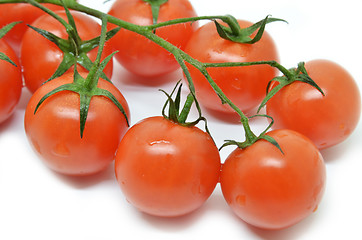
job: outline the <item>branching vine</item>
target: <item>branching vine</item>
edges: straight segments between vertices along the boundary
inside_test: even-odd
[[[158,14],[157,5],[153,7],[154,15],[154,24],[147,26],[142,26],[130,23],[117,18],[95,9],[90,8],[73,0],[0,0],[0,3],[29,3],[40,8],[55,17],[52,12],[38,3],[47,3],[59,5],[63,5],[67,8],[84,13],[115,25],[121,28],[134,32],[143,36],[154,42],[168,51],[173,55],[185,74],[188,84],[192,101],[187,101],[187,105],[191,102],[195,103],[201,119],[201,108],[197,100],[194,85],[190,73],[186,64],[193,66],[201,72],[224,104],[228,104],[239,116],[245,131],[245,142],[236,145],[243,148],[249,146],[259,139],[266,139],[279,148],[278,143],[264,134],[270,127],[269,125],[262,135],[256,136],[251,129],[249,123],[249,118],[228,98],[214,81],[208,72],[208,68],[260,65],[269,65],[278,69],[284,75],[271,80],[279,83],[279,86],[270,91],[268,89],[267,96],[259,107],[259,111],[271,97],[281,88],[295,81],[303,81],[308,83],[317,88],[323,94],[321,90],[308,75],[304,68],[304,64],[300,63],[297,68],[288,69],[275,61],[237,62],[209,63],[201,62],[193,58],[179,48],[160,37],[155,34],[156,29],[165,26],[189,22],[191,24],[196,21],[203,20],[207,20],[214,21],[218,32],[221,37],[231,41],[248,44],[252,44],[260,40],[264,31],[266,24],[279,21],[286,22],[282,19],[267,17],[247,28],[242,29],[235,18],[230,15],[202,16],[189,18],[177,19],[158,23],[157,18]],[[70,28],[68,31],[72,39],[78,40],[76,36],[73,36],[75,30]],[[185,116],[182,114],[182,121],[185,121]],[[64,26],[73,25],[64,23]],[[229,141],[227,145],[233,143]],[[156,1],[160,3],[165,1]]]

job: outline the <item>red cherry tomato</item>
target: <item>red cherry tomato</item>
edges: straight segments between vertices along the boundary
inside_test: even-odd
[[[21,47],[21,61],[23,69],[25,84],[31,92],[35,92],[40,85],[51,77],[58,67],[63,58],[63,52],[53,43],[42,36],[38,33],[31,29],[28,29],[24,35]],[[101,29],[100,25],[94,20],[88,16],[78,12],[71,11],[76,23],[78,33],[82,40],[89,40],[100,35]],[[51,16],[49,15],[43,15],[33,22],[33,26],[46,30],[64,39],[69,38],[63,25]],[[104,71],[108,78],[111,78],[113,69],[113,63],[111,60]],[[98,47],[89,52],[88,56],[93,61],[96,59]],[[111,54],[111,49],[105,45],[102,59]],[[65,20],[67,15],[62,11],[56,13]],[[85,70],[84,68],[80,67],[79,70]],[[73,72],[72,68],[67,72]],[[36,60],[34,60],[34,56],[36,56]]]
[[[146,77],[152,77],[169,73],[179,68],[179,66],[172,54],[144,37],[122,28],[110,42],[114,49],[120,51],[114,56],[126,69],[135,74]],[[117,0],[109,11],[109,14],[128,22],[140,25],[152,25],[153,21],[151,9],[150,5],[144,1],[140,0],[133,1],[123,0]],[[185,47],[191,35],[199,25],[195,22],[173,25],[156,29],[156,34],[182,49]],[[159,12],[158,22],[162,22],[178,18],[195,17],[196,13],[188,0],[170,0],[161,6]]]
[[[39,17],[45,13],[45,12],[38,8],[26,3],[19,3],[15,4],[0,4],[0,28],[12,22],[19,21],[23,22],[14,27],[4,38],[13,46],[19,46],[24,33],[28,28],[25,24],[30,24]],[[50,9],[54,11],[63,9],[63,7],[50,4],[42,4]]]
[[[10,58],[17,66],[17,67],[8,62],[4,60],[0,60],[0,74],[1,72],[0,79],[0,123],[4,121],[10,117],[15,109],[18,103],[21,94],[22,86],[22,81],[21,68],[19,63],[18,58],[13,49],[2,39],[0,39],[0,51]]]
[[[119,184],[128,201],[141,211],[152,215],[161,216],[177,216],[186,214],[198,208],[206,201],[213,191],[219,179],[220,167],[221,164],[218,150],[210,136],[196,127],[184,127],[170,121],[162,117],[152,117],[146,119],[131,127],[122,140],[117,151],[115,165],[116,176]]]
[[[26,134],[31,145],[35,151],[45,163],[48,167],[57,172],[68,175],[89,175],[100,171],[107,167],[114,159],[115,152],[122,137],[128,128],[125,117],[115,105],[108,99],[102,96],[93,96],[90,103],[89,111],[83,134],[83,138],[80,137],[80,102],[78,94],[70,91],[63,91],[51,96],[42,103],[35,115],[34,112],[35,108],[39,101],[45,94],[59,86],[73,81],[73,74],[66,74],[43,85],[34,93],[29,102],[25,114],[25,128]],[[98,87],[109,91],[116,97],[123,107],[129,117],[129,111],[127,102],[119,91],[114,85],[103,79],[99,79]]]
[[[244,221],[256,227],[268,229],[279,229],[288,227],[297,223],[315,211],[322,197],[325,186],[325,165],[322,156],[314,144],[306,137],[296,132],[289,130],[275,130],[268,134],[278,142],[284,154],[280,150],[270,143],[264,140],[260,140],[249,147],[242,149],[238,148],[231,153],[226,160],[222,168],[220,181],[223,194],[228,204],[235,213]]]
[[[361,96],[357,84],[349,73],[339,65],[333,62],[325,60],[316,60],[305,63],[306,69],[311,78],[318,84],[325,94],[325,97],[316,89],[308,84],[296,81],[284,88],[271,98],[267,104],[267,114],[273,117],[275,121],[273,129],[286,128],[300,132],[309,138],[321,149],[330,147],[344,141],[353,131],[357,125],[361,112]]]
[[[214,63],[217,62],[243,62],[269,60],[278,60],[278,56],[275,44],[269,34],[265,32],[260,41],[254,44],[246,44],[236,43],[222,38],[218,35],[215,24],[210,22],[197,30],[190,39],[185,50],[189,55],[202,62]],[[208,68],[208,71],[212,78],[231,101],[245,113],[249,115],[260,103],[265,95],[265,90],[268,82],[276,76],[277,71],[271,67],[266,65],[258,65],[260,66],[237,67]],[[231,121],[240,120],[238,116],[227,104],[223,104],[206,79],[196,68],[190,66],[189,70],[196,89],[196,95],[201,105],[203,106],[213,114],[219,118]],[[252,23],[238,19],[239,25],[243,28],[248,27]]]

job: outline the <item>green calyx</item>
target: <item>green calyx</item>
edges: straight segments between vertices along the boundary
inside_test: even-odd
[[[268,16],[264,19],[256,23],[249,27],[242,29],[238,23],[237,19],[230,15],[226,15],[222,20],[228,25],[226,26],[222,25],[215,20],[214,20],[217,30],[218,34],[223,38],[234,42],[241,43],[252,44],[258,42],[261,38],[264,32],[266,24],[273,22],[279,21],[286,22],[285,20],[277,18],[271,18]],[[258,32],[256,34],[252,39],[251,35],[256,31]]]
[[[207,120],[203,117],[197,101],[193,93],[188,94],[184,104],[181,110],[181,93],[182,85],[179,80],[170,95],[163,90],[160,90],[167,96],[167,100],[163,107],[162,112],[163,117],[182,126],[189,127],[195,126],[197,124],[201,121],[205,121],[205,130],[211,137],[207,124]],[[198,118],[194,121],[190,122],[186,122],[188,116],[190,112],[191,108],[194,103],[195,103],[199,114]],[[168,113],[166,113],[166,108],[168,105]],[[173,96],[176,91],[176,95],[173,100]]]
[[[271,121],[271,122],[263,132],[258,136],[248,133],[250,131],[246,131],[245,136],[246,134],[246,139],[244,142],[240,142],[233,140],[225,140],[225,143],[218,149],[220,150],[225,147],[228,146],[236,146],[239,148],[244,149],[252,145],[257,141],[262,139],[267,141],[272,144],[277,148],[278,148],[280,152],[284,154],[280,146],[276,140],[270,136],[266,134],[273,124],[274,122],[273,118],[267,115],[263,114],[256,114],[258,115],[251,116],[249,119],[256,117],[266,117],[272,120]]]
[[[11,23],[10,23],[6,25],[0,29],[0,39],[6,35],[14,26],[20,23],[21,22],[13,22]],[[0,60],[2,60],[6,61],[10,63],[16,67],[18,66],[8,57],[8,56],[1,52],[0,53]]]
[[[88,57],[87,53],[100,45],[100,38],[99,36],[90,40],[82,40],[79,36],[76,25],[74,19],[69,10],[64,3],[63,0],[60,0],[64,7],[67,17],[68,22],[61,18],[56,14],[50,10],[33,0],[28,0],[29,3],[40,8],[45,11],[60,22],[65,28],[68,35],[68,39],[62,39],[50,32],[45,30],[34,27],[35,26],[28,25],[29,27],[37,32],[50,41],[57,45],[59,49],[63,52],[63,57],[62,61],[54,73],[46,82],[61,76],[66,72],[76,63],[80,65],[89,71],[94,63]],[[106,41],[115,35],[121,28],[116,28],[111,30],[105,34],[106,38]],[[102,78],[110,82],[110,80],[102,71],[101,76]]]
[[[188,95],[182,110],[180,109],[181,107],[181,96],[182,82],[181,84],[179,80],[176,85],[171,94],[166,93],[164,90],[160,89],[167,97],[167,100],[164,105],[162,110],[162,114],[165,118],[170,120],[176,123],[187,126],[192,126],[197,124],[197,122],[187,123],[186,122],[187,117],[191,109],[192,104],[193,104],[195,99],[191,93],[189,94]],[[174,99],[172,98],[174,94],[177,90],[176,96]],[[168,112],[166,115],[166,108],[168,105]]]
[[[62,85],[51,91],[42,97],[38,103],[33,114],[37,114],[36,113],[43,102],[54,94],[63,91],[71,91],[79,94],[80,100],[80,137],[83,137],[84,130],[88,114],[90,103],[93,96],[103,96],[111,100],[118,108],[124,116],[129,127],[129,122],[125,110],[113,94],[107,90],[103,89],[97,87],[98,81],[102,74],[104,69],[107,64],[112,58],[115,53],[112,54],[105,58],[102,62],[100,61],[103,49],[104,44],[107,38],[106,29],[107,19],[103,17],[102,22],[102,33],[99,39],[99,47],[97,56],[96,60],[92,65],[89,73],[85,79],[78,73],[77,68],[77,62],[74,62],[74,79],[72,83]]]
[[[167,0],[142,0],[145,2],[149,3],[151,7],[153,20],[153,24],[156,24],[158,19],[160,7],[165,3],[169,1]]]
[[[267,92],[266,96],[263,100],[259,107],[257,112],[259,112],[274,95],[283,88],[288,85],[296,81],[298,81],[306,83],[317,89],[324,97],[325,95],[323,91],[314,81],[308,74],[305,68],[305,66],[304,62],[300,62],[297,68],[293,68],[288,70],[283,71],[284,75],[284,76],[277,77],[269,81],[268,85],[267,86]],[[270,90],[272,82],[277,82],[278,84]]]

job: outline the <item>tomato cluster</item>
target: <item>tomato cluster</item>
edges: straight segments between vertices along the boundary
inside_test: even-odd
[[[233,141],[237,147],[222,163],[218,149],[209,132],[201,130],[193,124],[187,124],[183,116],[173,109],[179,109],[180,101],[173,101],[168,95],[169,116],[146,118],[129,128],[130,110],[126,101],[119,89],[105,78],[111,78],[113,69],[112,61],[104,70],[104,76],[97,81],[97,90],[111,94],[111,99],[78,86],[85,86],[90,69],[81,61],[74,62],[75,67],[64,71],[64,75],[48,81],[68,56],[87,55],[92,62],[99,56],[98,47],[86,48],[88,41],[97,37],[101,32],[101,26],[90,17],[74,10],[70,11],[59,6],[47,5],[63,20],[74,21],[77,37],[69,37],[69,30],[58,20],[47,14],[41,14],[38,9],[28,4],[2,4],[0,8],[0,27],[16,20],[21,20],[32,25],[33,29],[24,30],[25,24],[18,25],[0,41],[0,51],[9,57],[16,65],[0,60],[0,123],[10,116],[20,98],[23,77],[25,85],[32,94],[26,109],[24,121],[25,131],[31,146],[48,167],[62,174],[80,176],[93,174],[103,170],[115,159],[115,176],[127,200],[140,211],[156,216],[171,217],[187,214],[199,208],[210,197],[219,182],[227,203],[237,216],[253,226],[268,229],[280,229],[294,225],[316,210],[324,192],[326,181],[326,171],[323,158],[318,150],[342,143],[356,128],[361,112],[361,97],[357,85],[351,75],[336,63],[325,60],[316,60],[305,63],[305,71],[298,73],[311,79],[319,86],[319,90],[303,81],[292,81],[275,93],[266,104],[266,114],[273,119],[272,131],[248,139],[256,140],[243,145]],[[156,76],[168,74],[180,67],[180,60],[165,48],[169,47],[184,57],[184,76],[191,89],[195,88],[191,95],[199,110],[203,109],[224,121],[242,121],[245,128],[247,117],[253,116],[267,93],[278,87],[278,69],[271,63],[279,60],[276,44],[268,33],[264,32],[260,39],[254,43],[233,41],[224,37],[220,31],[221,25],[227,28],[227,23],[218,19],[199,27],[195,11],[188,0],[168,0],[155,7],[150,5],[152,1],[140,0],[131,1],[117,0],[108,13],[114,19],[138,26],[145,26],[182,18],[191,18],[187,21],[156,28],[130,31],[125,24],[102,48],[102,60],[116,50],[115,58],[131,73],[142,76],[146,85]],[[59,47],[63,42],[58,39],[70,40],[76,46],[65,53]],[[248,66],[216,66],[212,63],[259,62]],[[251,28],[252,23],[238,19],[235,23],[241,30]],[[88,101],[86,119],[82,131],[82,101]],[[75,91],[57,91],[63,86],[68,86],[73,83],[78,87],[79,94]],[[219,90],[235,105],[226,104]],[[200,71],[200,63],[209,63],[208,68]],[[33,28],[41,29],[47,32],[42,36]],[[116,25],[114,20],[107,30],[115,29]],[[152,31],[156,40],[147,38]],[[81,82],[74,82],[77,75],[81,76]],[[217,87],[212,86],[207,76],[213,80]],[[254,31],[249,38],[255,38],[258,34]],[[17,50],[12,49],[6,41],[10,42]],[[52,43],[49,38],[55,39],[59,44]],[[236,106],[245,116],[235,111]],[[24,13],[29,9],[33,14]],[[26,15],[19,16],[20,11]]]

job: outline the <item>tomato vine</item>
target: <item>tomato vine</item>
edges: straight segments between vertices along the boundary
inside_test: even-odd
[[[3,3],[14,3],[27,2],[43,9],[52,15],[52,12],[38,3],[49,3],[58,5],[62,5],[66,8],[70,8],[76,11],[79,11],[100,19],[106,19],[109,23],[113,23],[119,27],[132,31],[145,37],[159,45],[171,53],[179,64],[183,71],[188,82],[191,95],[196,99],[195,88],[186,63],[188,63],[195,67],[205,76],[207,80],[219,97],[223,104],[228,104],[239,116],[244,129],[246,138],[244,144],[238,144],[238,146],[250,146],[258,140],[265,138],[274,145],[279,148],[278,143],[264,134],[256,136],[251,129],[249,123],[249,119],[222,91],[214,81],[208,72],[207,68],[240,66],[263,65],[267,64],[278,69],[289,79],[295,78],[291,70],[288,70],[275,61],[241,62],[213,63],[204,63],[195,59],[177,47],[153,33],[157,28],[169,25],[187,22],[192,22],[200,20],[211,20],[215,22],[219,35],[225,39],[242,43],[252,44],[260,40],[265,28],[265,25],[272,22],[281,21],[286,22],[285,20],[267,17],[248,28],[241,29],[235,18],[231,15],[221,16],[205,16],[181,19],[177,19],[160,23],[156,23],[149,26],[142,26],[130,23],[117,18],[97,10],[85,6],[73,0],[43,0],[39,1],[31,0],[4,0]],[[308,74],[299,67],[300,79],[306,79],[314,85],[317,85],[306,75]],[[74,36],[74,29],[69,28],[69,24],[64,24],[68,29],[70,36]],[[218,19],[227,24],[227,26],[223,26],[218,23]],[[249,36],[256,31],[258,32],[253,39]],[[201,109],[197,101],[195,103],[201,113]],[[77,37],[70,38],[77,42]],[[156,5],[164,3],[157,1]],[[270,93],[274,94],[275,89]]]
[[[159,28],[176,24],[208,20],[215,25],[218,36],[224,41],[240,43],[249,46],[260,41],[264,33],[266,25],[273,22],[286,22],[285,20],[268,16],[258,22],[247,27],[240,27],[245,24],[230,15],[202,16],[176,19],[158,23],[160,7],[168,0],[142,0],[150,5],[152,12],[152,24],[147,26],[138,25],[81,4],[74,0],[0,0],[0,3],[29,3],[41,9],[61,23],[68,35],[68,39],[63,39],[50,32],[34,26],[28,26],[57,45],[64,53],[64,58],[55,72],[48,80],[55,85],[43,87],[31,101],[26,110],[25,130],[35,150],[40,152],[40,145],[49,142],[44,158],[50,157],[53,170],[72,175],[84,175],[96,173],[116,157],[116,176],[121,186],[130,198],[130,202],[147,213],[163,216],[176,216],[184,214],[199,207],[212,192],[219,181],[226,200],[240,218],[256,226],[274,229],[290,226],[309,214],[316,208],[323,194],[325,183],[325,166],[317,145],[306,137],[296,131],[286,129],[269,131],[275,122],[269,114],[259,114],[260,110],[280,91],[295,82],[303,82],[315,88],[323,97],[328,90],[323,90],[309,75],[304,62],[300,62],[297,67],[288,69],[275,60],[221,62],[203,61],[156,34]],[[162,116],[148,118],[135,125],[124,136],[123,131],[130,126],[127,106],[121,104],[117,94],[101,86],[104,82],[114,87],[103,71],[116,52],[112,53],[102,61],[101,57],[106,41],[113,37],[121,29],[128,30],[144,37],[171,53],[181,68],[187,81],[189,92],[182,107],[181,100],[181,83],[177,83],[171,94],[161,90],[168,97],[162,109]],[[256,115],[249,116],[230,98],[213,78],[210,69],[256,66],[264,65],[278,70],[282,75],[270,79],[269,83],[263,82],[266,87],[266,96],[259,106]],[[245,138],[243,142],[228,140],[218,149],[213,141],[196,94],[196,89],[190,66],[200,72],[217,95],[221,103],[231,108],[238,116],[244,130]],[[198,173],[190,177],[190,186],[186,188],[186,192],[179,194],[181,200],[189,200],[190,189],[195,182],[199,184],[196,191],[202,198],[197,199],[197,205],[191,202],[189,207],[179,212],[179,208],[188,205],[183,203],[175,207],[171,204],[169,208],[157,205],[164,200],[167,206],[170,193],[167,188],[159,190],[165,175],[159,173],[161,159],[168,164],[181,163],[175,169],[183,184],[183,171],[190,170]],[[62,97],[70,93],[75,100],[72,105],[76,110],[66,137],[58,142],[58,132],[48,134],[47,129],[42,129],[44,122],[48,125],[60,125],[64,119],[48,117],[49,113],[56,104],[49,107],[44,103],[60,92]],[[84,170],[89,163],[87,154],[94,144],[87,144],[88,139],[100,141],[101,136],[107,135],[121,123],[125,125],[114,136],[105,161],[92,169]],[[69,9],[97,18],[102,21],[101,35],[87,41],[80,39],[75,21]],[[96,96],[103,96],[96,99],[107,102],[121,118],[113,118],[113,125],[103,119],[109,117],[107,110],[98,112],[101,120],[91,127],[86,124],[92,98]],[[268,118],[269,124],[258,136],[251,128],[250,119],[256,117]],[[228,145],[235,145],[236,149],[221,166],[219,151]],[[41,4],[46,3],[63,6],[66,14],[66,20]],[[214,165],[205,181],[212,179],[206,191],[202,193],[201,175],[210,165]],[[209,150],[204,142],[192,141],[194,137],[179,138],[184,131],[195,132],[208,142]],[[68,141],[72,137],[77,144],[69,143],[75,146],[85,146],[79,154],[69,157]],[[143,205],[144,201],[156,195],[161,196],[161,201],[156,200],[156,210]],[[204,162],[198,162],[191,157],[189,161],[189,149],[197,145],[203,146],[194,154]],[[194,103],[198,112],[198,118],[190,122],[186,120]],[[98,47],[97,59],[93,63],[85,53]],[[254,209],[263,209],[256,222],[249,219],[249,214],[254,217]],[[291,195],[281,202],[275,188]],[[0,38],[13,26],[18,23],[13,23],[0,30]],[[207,134],[194,126],[204,120]],[[278,223],[268,216],[277,217],[287,215],[286,220]],[[261,190],[258,180],[273,183]],[[66,75],[66,79],[58,78],[74,66],[73,74]],[[74,159],[82,157],[82,163],[73,169]],[[264,171],[268,161],[278,165],[278,169],[271,167]],[[88,70],[88,74],[77,72],[79,64]],[[208,152],[212,152],[214,161],[210,164],[202,159],[209,159]],[[139,189],[148,189],[146,196],[139,198]],[[69,169],[63,170],[58,167],[68,160]],[[237,167],[245,161],[252,170],[243,172],[246,166]],[[107,32],[107,23],[113,24],[118,27]],[[171,168],[163,170],[173,178],[175,174]],[[14,64],[7,56],[0,54],[0,58]],[[56,145],[56,153],[62,157],[54,157],[52,145]],[[245,207],[246,198],[253,199],[252,204]],[[195,171],[188,167],[190,162],[200,166],[195,166]],[[44,135],[51,139],[44,138],[40,140],[33,136]],[[146,185],[156,179],[153,189]],[[132,149],[141,144],[141,148],[137,153]],[[260,201],[270,193],[267,203]],[[178,190],[177,184],[171,184],[172,190]],[[102,149],[106,144],[100,143],[96,148]],[[304,176],[312,176],[307,183]],[[106,125],[107,131],[98,130]],[[99,160],[97,156],[89,162]],[[176,191],[173,197],[179,199]],[[274,55],[264,59],[274,59]],[[80,130],[80,139],[78,132],[73,129]],[[149,151],[150,146],[156,150]],[[301,198],[305,205],[299,203]],[[274,202],[281,203],[275,207]],[[90,131],[85,131],[86,125]],[[166,138],[173,135],[171,140]],[[253,182],[249,176],[253,175]],[[38,119],[35,114],[41,115]],[[182,149],[176,151],[169,149]]]

